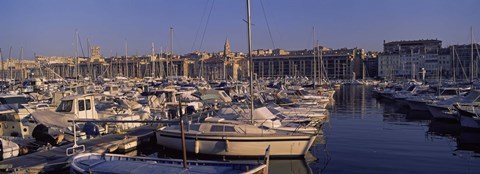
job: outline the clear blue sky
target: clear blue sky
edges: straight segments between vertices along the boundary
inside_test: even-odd
[[[75,30],[79,31],[82,44],[86,49],[86,38],[89,38],[91,45],[101,46],[104,57],[116,54],[124,55],[124,41],[128,40],[129,54],[150,52],[151,42],[155,42],[157,50],[168,47],[169,28],[174,27],[174,52],[182,54],[197,50],[212,52],[221,51],[226,37],[228,37],[233,51],[246,51],[246,25],[244,21],[246,5],[245,0],[83,0],[79,1],[59,0],[3,0],[0,4],[0,45],[4,58],[8,56],[9,47],[13,46],[12,57],[18,57],[21,47],[25,48],[25,56],[31,58],[35,52],[39,55],[74,55]],[[321,44],[331,48],[358,47],[370,50],[381,50],[383,40],[442,39],[444,45],[469,43],[470,26],[473,26],[475,35],[480,36],[480,0],[261,0],[252,0],[253,42],[253,49],[266,48],[273,48],[261,4],[263,4],[274,42],[276,47],[289,50],[312,48],[312,27],[316,26],[316,38]],[[213,6],[201,49],[200,43],[204,30],[207,16],[213,2]]]

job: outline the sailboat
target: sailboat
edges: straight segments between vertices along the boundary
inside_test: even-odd
[[[298,132],[275,130],[269,129],[255,124],[253,117],[253,109],[250,109],[250,123],[240,122],[215,122],[217,123],[207,122],[195,123],[186,125],[187,129],[184,134],[185,140],[185,150],[188,152],[198,154],[227,156],[246,157],[254,157],[263,156],[265,147],[270,146],[270,155],[274,157],[301,157],[305,155],[316,139],[317,135]],[[160,128],[156,133],[157,143],[165,147],[178,150],[182,150],[182,134],[181,128],[183,124]],[[247,0],[248,45],[249,51],[250,91],[250,95],[252,99],[250,103],[250,108],[254,108],[253,97],[253,67],[251,43],[250,3],[250,0]]]

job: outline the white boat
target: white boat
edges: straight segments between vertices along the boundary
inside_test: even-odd
[[[429,111],[427,105],[433,103],[446,100],[460,95],[460,93],[459,89],[455,88],[442,88],[438,95],[424,94],[426,95],[415,95],[408,97],[405,99],[409,106],[411,110],[425,111]]]
[[[480,107],[476,106],[463,106],[456,104],[454,104],[454,106],[458,112],[458,114],[460,117],[460,124],[462,128],[479,129],[480,129]]]
[[[456,102],[462,105],[469,105],[471,106],[480,105],[480,91],[478,90],[471,90],[466,96],[460,97],[456,97],[452,98],[442,101],[436,103],[428,104],[428,108],[434,119],[442,119],[455,120],[459,121],[458,117],[457,116],[457,112],[453,106]]]
[[[186,150],[191,153],[211,155],[230,156],[253,157],[264,155],[264,147],[270,146],[270,156],[295,157],[304,156],[314,142],[316,135],[301,133],[294,133],[286,131],[278,131],[270,129],[264,129],[253,125],[247,124],[215,123],[195,123],[186,126],[187,130],[185,132]],[[163,127],[156,132],[157,144],[173,149],[181,150],[181,132],[179,124],[167,127]]]
[[[230,174],[234,173],[253,174],[264,174],[268,173],[268,169],[269,157],[266,155],[263,163],[249,162],[225,162],[215,161],[193,160],[187,161],[187,168],[184,168],[182,160],[176,159],[165,159],[146,157],[132,157],[124,155],[112,154],[85,153],[73,156],[70,169],[70,173],[75,174],[105,173],[112,174],[118,174],[129,173],[134,174],[157,173],[167,173],[171,174],[178,173],[219,174],[226,173]]]

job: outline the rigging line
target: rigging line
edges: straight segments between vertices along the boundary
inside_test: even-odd
[[[458,60],[458,64],[459,62],[462,71],[465,78],[466,79],[468,79],[468,76],[467,76],[462,62],[459,57],[458,52],[455,52],[455,53],[454,57],[456,54],[456,56]]]
[[[268,31],[270,38],[271,41],[274,49],[276,49],[276,48],[272,35],[271,31],[267,17],[263,3],[263,0],[260,0],[261,5],[264,16],[266,23]]]
[[[81,41],[81,39],[78,39],[79,44],[83,57],[85,57],[85,55]],[[78,33],[78,38],[80,38],[80,36]]]
[[[215,0],[213,0],[212,3],[209,13],[207,17],[206,23],[205,26],[202,37],[198,51],[199,50],[201,50],[203,45],[204,37],[207,29],[211,14],[212,11],[214,6]]]
[[[209,0],[207,0],[207,4],[206,2],[202,15],[199,26],[198,27],[196,31],[196,32],[193,44],[192,43],[191,52],[195,51],[194,50],[194,47],[197,41],[199,32],[200,30],[205,17],[206,11],[207,13],[207,9],[209,2]]]

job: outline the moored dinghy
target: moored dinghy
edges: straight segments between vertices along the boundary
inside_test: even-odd
[[[86,153],[77,155],[72,159],[70,172],[74,174],[104,173],[113,174],[132,173],[130,174],[159,173],[195,173],[208,174],[227,173],[264,174],[268,173],[268,167],[269,161],[268,148],[263,163],[249,162],[227,162],[195,160],[187,161],[188,168],[184,168],[182,160],[176,159],[165,159],[145,157],[130,157],[125,155],[109,154]]]

